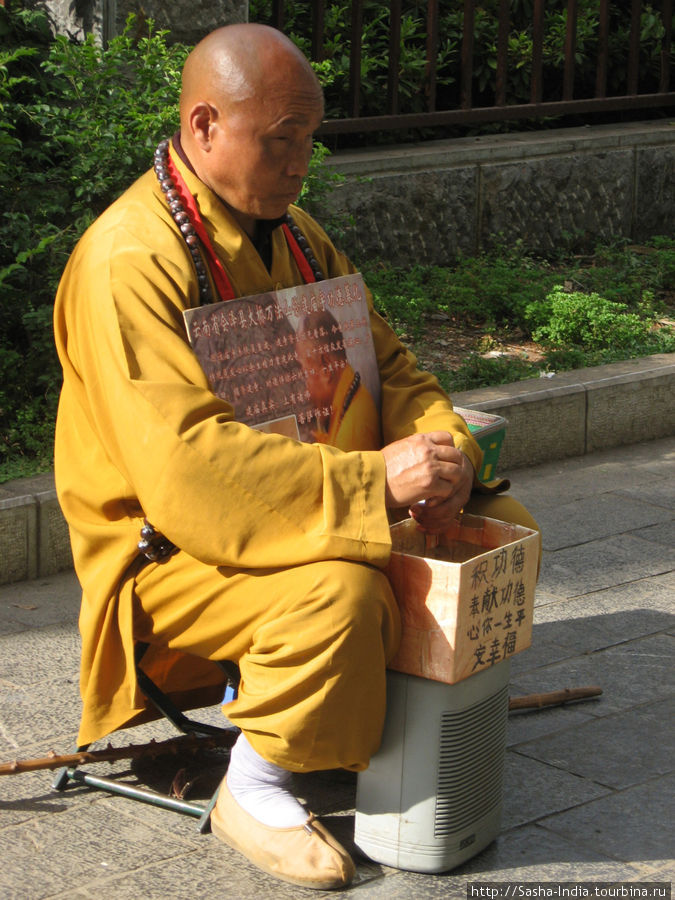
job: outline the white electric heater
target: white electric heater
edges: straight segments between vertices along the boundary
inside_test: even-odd
[[[452,869],[479,852],[497,836],[500,831],[507,722],[510,663],[507,659],[454,685],[389,671],[387,675],[387,712],[381,748],[372,759],[369,768],[358,776],[355,823],[355,844],[370,859],[386,865],[418,872],[433,873]]]

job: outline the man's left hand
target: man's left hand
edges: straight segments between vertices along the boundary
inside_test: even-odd
[[[474,467],[466,455],[461,453],[461,465],[457,466],[458,475],[453,493],[447,497],[434,497],[410,507],[409,512],[411,516],[422,530],[429,533],[441,533],[447,530],[469,499],[474,479]]]

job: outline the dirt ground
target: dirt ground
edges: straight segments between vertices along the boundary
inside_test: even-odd
[[[423,326],[419,336],[403,335],[402,340],[415,353],[422,368],[433,371],[456,369],[473,351],[485,357],[511,357],[535,363],[543,359],[545,355],[543,347],[530,339],[517,329],[512,332],[486,335],[483,325],[464,323],[445,314],[440,313],[430,316]],[[675,295],[669,295],[665,298],[668,303],[669,314],[661,318],[653,324],[652,330],[663,328],[675,329]]]
[[[424,325],[420,336],[403,335],[402,339],[415,353],[422,368],[438,371],[443,368],[456,369],[466,357],[475,352],[487,357],[504,356],[523,359],[533,362],[540,360],[544,356],[542,348],[519,332],[515,331],[507,335],[486,335],[482,325],[463,323],[444,314],[433,314]]]

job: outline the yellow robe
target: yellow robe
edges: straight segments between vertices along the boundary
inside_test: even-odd
[[[186,339],[182,310],[200,303],[192,260],[175,226],[153,172],[148,172],[99,218],[81,239],[64,273],[55,305],[55,336],[64,374],[56,431],[55,475],[59,499],[70,528],[75,567],[83,590],[80,624],[82,639],[81,686],[83,709],[79,740],[84,744],[144,716],[146,704],[137,687],[133,665],[133,611],[129,584],[144,516],[182,550],[208,565],[243,569],[285,567],[338,558],[384,567],[390,552],[383,456],[376,450],[345,452],[324,444],[303,444],[279,435],[262,433],[235,422],[231,405],[214,395]],[[382,438],[385,444],[416,432],[447,429],[478,472],[482,453],[433,376],[418,371],[415,360],[371,305],[371,324],[382,387]],[[179,161],[174,160],[198,203],[208,233],[238,296],[294,286],[303,281],[280,228],[273,232],[272,272],[268,272],[252,244],[216,196]],[[185,706],[193,699],[190,689],[208,682],[219,688],[223,678],[212,662],[190,662],[176,653],[157,653],[152,673]],[[304,211],[291,209],[327,278],[352,273],[355,269]]]
[[[379,416],[373,398],[364,384],[360,383],[344,412],[343,407],[355,375],[354,370],[348,363],[343,370],[336,386],[332,404],[332,409],[327,431],[314,432],[316,440],[347,451],[357,447],[361,449],[380,449],[381,445]]]

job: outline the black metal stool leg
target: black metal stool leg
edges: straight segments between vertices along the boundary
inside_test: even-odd
[[[75,771],[67,766],[65,766],[55,771],[56,772],[52,782],[52,790],[61,791],[65,790],[71,778],[70,773]],[[74,751],[76,753],[87,750],[90,745],[86,744],[80,746],[76,745]]]
[[[198,826],[200,834],[206,834],[211,832],[210,815],[216,803],[220,786],[218,785],[211,798],[203,807]]]
[[[54,790],[65,791],[70,781],[139,801],[158,807],[193,816],[199,819],[199,831],[203,834],[210,832],[210,814],[216,802],[219,786],[206,804],[194,803],[161,794],[152,790],[131,785],[109,778],[93,775],[76,767],[65,767],[56,771],[52,784]],[[228,728],[196,721],[186,716],[140,667],[140,663],[149,645],[140,643],[136,645],[135,655],[136,673],[140,689],[157,710],[174,725],[179,732],[198,737],[205,737],[239,730],[232,726]],[[226,702],[236,696],[239,679],[239,668],[230,661],[220,663],[227,676]],[[75,747],[75,753],[87,750],[90,744]]]

